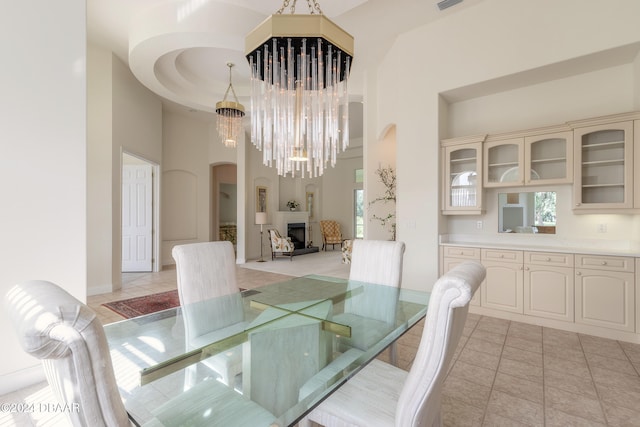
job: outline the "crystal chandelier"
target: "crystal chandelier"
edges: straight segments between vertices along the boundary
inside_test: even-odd
[[[229,85],[222,101],[216,103],[217,122],[216,126],[218,134],[221,140],[226,147],[235,148],[237,144],[238,137],[242,131],[242,119],[245,114],[243,105],[239,103],[234,89],[232,85],[231,74],[234,64],[230,62],[226,64],[229,68]],[[235,101],[227,101],[227,97],[231,89]]]
[[[310,11],[309,15],[294,15],[296,0],[284,0],[282,7],[252,31],[246,38],[245,52],[251,68],[251,140],[256,147],[263,152],[263,163],[268,166],[275,164],[279,175],[284,176],[300,171],[297,175],[321,176],[327,164],[335,166],[338,153],[345,150],[349,142],[348,123],[348,103],[347,84],[353,53],[354,38],[324,16],[316,0],[307,0]],[[281,13],[289,6],[291,14]]]

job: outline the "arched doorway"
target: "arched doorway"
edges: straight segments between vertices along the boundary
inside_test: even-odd
[[[237,248],[237,200],[238,196],[237,187],[237,165],[229,163],[211,165],[211,193],[210,197],[211,203],[211,223],[210,228],[211,232],[210,241],[231,241]]]

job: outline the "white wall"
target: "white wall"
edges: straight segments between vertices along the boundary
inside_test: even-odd
[[[604,114],[624,112],[634,110],[634,85],[633,64],[626,64],[517,88],[471,99],[450,103],[447,138],[468,135],[506,132],[559,124],[569,121],[583,119]]]
[[[121,214],[122,172],[121,162],[123,151],[132,154],[156,165],[161,165],[163,157],[162,135],[163,129],[162,105],[159,97],[142,85],[133,75],[127,66],[114,55],[112,61],[113,100],[112,119],[113,123],[112,138],[112,243],[112,281],[114,289],[119,289],[121,285],[122,257],[122,235]],[[162,234],[162,229],[156,228],[156,232]]]
[[[363,168],[363,161],[362,157],[342,157],[337,160],[336,168],[326,168],[322,178],[322,182],[319,200],[320,216],[316,221],[327,219],[328,220],[332,219],[340,222],[342,234],[344,238],[355,238],[354,217],[355,208],[354,197],[354,193],[355,189],[362,188],[362,183],[355,183],[355,170]],[[321,247],[321,239],[319,235],[315,245]],[[317,228],[319,232],[319,222]],[[370,225],[368,222],[365,227]]]
[[[442,126],[439,113],[447,110],[440,103],[440,93],[490,82],[495,89],[488,94],[499,92],[511,84],[511,88],[529,85],[534,77],[540,81],[550,81],[581,74],[569,61],[640,41],[640,26],[636,25],[640,12],[640,2],[624,0],[614,1],[592,1],[568,0],[561,2],[546,0],[533,2],[525,0],[486,0],[474,6],[400,36],[378,70],[376,128],[379,133],[390,121],[397,124],[398,210],[398,239],[406,242],[403,284],[410,288],[430,288],[437,278],[438,270],[439,198],[439,140],[444,137],[439,130]],[[525,115],[511,105],[513,100],[506,99],[504,110],[510,114],[502,119],[508,129],[512,120],[546,121],[546,107],[539,101]],[[605,114],[617,106],[622,111],[630,109],[629,96],[625,95],[622,99],[606,97],[603,105],[595,101],[588,109],[594,113]],[[634,81],[634,86],[626,89],[637,93],[637,82],[623,68],[603,74],[609,76],[613,73],[624,76],[623,81]],[[596,85],[604,85],[619,93],[618,82],[612,85],[602,75],[594,81]],[[566,99],[551,95],[547,105],[558,102],[566,106]],[[522,93],[516,106],[527,105]],[[559,64],[549,69],[550,64]],[[571,82],[578,83],[579,77]]]
[[[175,113],[165,112],[163,116],[163,154],[164,158],[162,170],[162,211],[164,238],[162,246],[163,265],[174,264],[171,253],[173,246],[180,244],[209,241],[210,209],[209,124],[203,121]]]
[[[375,200],[384,196],[386,188],[375,171],[382,169],[390,168],[396,169],[396,126],[391,124],[375,142],[370,143],[369,152],[372,158],[379,159],[377,165],[366,170],[366,184],[367,188],[365,196],[365,236],[367,239],[384,240],[390,240],[393,235],[390,227],[390,223],[383,227],[381,221],[374,219],[374,215],[378,218],[385,218],[390,214],[395,215],[397,206],[393,202],[375,201]]]
[[[87,291],[88,295],[111,292],[113,288],[112,271],[113,260],[112,247],[112,184],[113,155],[112,144],[112,103],[112,55],[110,51],[90,45],[87,48]]]
[[[110,52],[90,44],[88,48],[87,139],[87,187],[87,208],[88,236],[87,259],[88,266],[87,279],[87,293],[91,295],[114,291],[121,288],[121,203],[122,175],[121,168],[122,154],[126,152],[145,159],[153,164],[160,165],[162,160],[162,106],[159,98],[139,83],[131,73],[126,65]],[[157,226],[156,233],[162,232]]]
[[[0,125],[2,153],[0,157],[0,192],[3,198],[3,207],[0,211],[0,222],[2,230],[0,293],[3,297],[14,284],[31,279],[43,279],[57,283],[80,300],[85,300],[87,268],[86,251],[86,155],[86,56],[85,2],[34,0],[27,2],[7,2],[0,17],[0,47],[6,59],[0,69]],[[3,309],[0,313],[0,334],[3,338],[0,372],[0,395],[44,378],[39,362],[23,353]]]

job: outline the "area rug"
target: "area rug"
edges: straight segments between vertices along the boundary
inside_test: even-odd
[[[173,290],[154,294],[101,304],[127,319],[177,307],[180,305],[178,290]]]
[[[179,296],[177,290],[174,290],[138,297],[101,304],[127,319],[175,308],[180,306]],[[240,287],[240,291],[247,295],[248,291]],[[174,315],[170,311],[167,315]]]

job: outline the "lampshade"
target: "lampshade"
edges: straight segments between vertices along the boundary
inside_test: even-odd
[[[224,96],[223,101],[216,103],[217,123],[216,127],[220,138],[224,145],[231,148],[236,147],[238,137],[242,131],[242,119],[245,114],[243,105],[239,103],[234,89],[232,85],[231,76],[231,71],[234,63],[227,63],[229,70],[229,85]],[[230,89],[232,93],[235,101],[227,101],[227,97]]]
[[[256,212],[255,215],[255,223],[258,225],[262,225],[267,224],[267,213],[265,212]]]
[[[350,70],[354,43],[353,37],[324,16],[316,0],[308,0],[311,15],[293,15],[296,0],[292,2],[290,15],[281,13],[292,1],[285,0],[282,7],[247,35],[245,42],[245,52],[251,68],[251,140],[256,147],[263,152],[263,163],[268,166],[275,166],[279,175],[285,176],[301,170],[301,175],[320,176],[328,164],[335,166],[338,153],[345,150],[349,144],[347,83]]]

